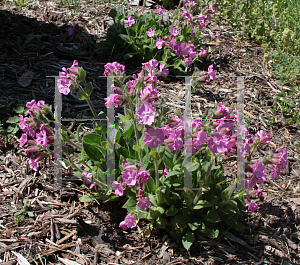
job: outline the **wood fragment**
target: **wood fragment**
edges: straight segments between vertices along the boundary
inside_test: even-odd
[[[71,237],[77,233],[77,230],[73,230],[73,231],[61,239],[56,242],[58,245],[59,245]]]

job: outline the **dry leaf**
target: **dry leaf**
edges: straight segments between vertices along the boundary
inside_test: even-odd
[[[34,74],[34,73],[30,71],[26,71],[19,79],[18,83],[23,87],[28,87],[30,84],[33,78]]]

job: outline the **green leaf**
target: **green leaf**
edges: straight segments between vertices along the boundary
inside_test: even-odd
[[[199,228],[202,223],[200,220],[194,217],[190,219],[188,223],[189,226],[192,231],[193,231]]]
[[[87,94],[82,92],[78,92],[77,94],[77,98],[80,100],[87,100],[88,99],[88,95]]]
[[[125,124],[124,130],[122,134],[124,136],[128,136],[130,137],[133,131],[134,127],[133,122],[130,120],[128,120]]]
[[[195,195],[193,191],[189,189],[185,188],[184,189],[183,194],[185,202],[186,202],[187,206],[191,208],[192,206],[193,208],[193,202]]]
[[[212,204],[210,202],[202,200],[199,200],[195,206],[192,208],[196,210],[208,207],[212,207]]]
[[[151,156],[150,155],[148,152],[144,157],[143,155],[142,161],[144,165],[144,167],[146,170],[150,161]]]
[[[194,233],[189,231],[190,232],[188,232],[182,237],[182,241],[184,248],[188,251],[193,243],[195,239]]]
[[[80,68],[79,73],[79,77],[82,82],[85,78],[86,76],[86,74],[83,68]]]
[[[118,13],[116,9],[114,8],[110,10],[108,16],[112,17],[112,18],[116,17]]]
[[[122,208],[126,208],[129,212],[130,211],[136,210],[137,202],[135,198],[130,197],[122,207]]]
[[[179,239],[183,237],[184,233],[183,231],[185,230],[181,228],[177,228],[173,229],[171,232],[170,230],[170,235],[175,238],[178,238]]]
[[[106,159],[106,149],[101,146],[101,136],[97,134],[93,133],[89,134],[86,134],[83,138],[82,145],[83,143],[83,148],[86,153],[89,157],[90,158],[95,161],[101,161],[102,159]]]
[[[90,96],[93,90],[92,82],[88,82],[85,89],[85,93],[89,96]]]
[[[169,216],[174,216],[178,213],[178,209],[175,209],[177,208],[173,205],[166,211],[166,215]]]
[[[217,212],[213,211],[208,211],[206,215],[203,216],[203,218],[207,221],[211,223],[215,223],[213,224],[220,222],[221,220]]]
[[[123,59],[126,60],[130,59],[136,55],[136,53],[126,53],[123,55]]]
[[[14,107],[13,109],[16,113],[20,114],[24,113],[24,107],[22,106],[16,106],[18,107]]]
[[[135,145],[133,145],[133,150],[138,151],[136,152],[141,153],[142,151],[142,150],[139,146]]]
[[[172,171],[168,173],[166,177],[167,178],[175,175],[179,176],[177,175],[182,175],[182,172],[178,171]]]
[[[165,154],[164,153],[163,160],[164,162],[166,167],[169,169],[172,169],[173,167],[173,160],[170,158]]]
[[[132,39],[127,35],[121,34],[119,35],[120,37],[121,38],[126,42],[130,44],[132,43]]]
[[[19,121],[19,116],[12,116],[14,117],[9,117],[9,119],[5,122],[7,123],[11,123],[12,124],[20,122]]]
[[[80,199],[80,202],[91,202],[95,200],[93,196],[94,195],[89,194],[85,194],[87,195],[82,195],[84,196],[80,197],[79,201]]]
[[[167,224],[167,221],[164,217],[160,216],[159,216],[156,221],[157,226],[162,229],[166,229],[165,228]]]

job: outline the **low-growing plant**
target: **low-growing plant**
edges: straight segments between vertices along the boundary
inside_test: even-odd
[[[287,166],[287,153],[284,149],[274,150],[270,148],[268,153],[260,160],[258,151],[266,148],[271,136],[261,130],[252,137],[243,125],[240,132],[235,129],[234,122],[240,123],[238,111],[234,115],[230,115],[229,109],[222,105],[216,110],[207,110],[201,120],[186,121],[180,112],[174,111],[175,116],[169,119],[165,116],[173,110],[165,107],[165,100],[156,89],[158,76],[167,77],[170,71],[154,59],[143,64],[142,71],[131,78],[125,76],[125,67],[116,62],[106,64],[104,75],[113,79],[112,91],[105,100],[105,106],[109,109],[115,107],[124,107],[124,115],[119,114],[123,127],[116,124],[111,128],[109,123],[111,118],[103,113],[97,114],[89,98],[93,90],[91,82],[87,82],[85,72],[75,60],[71,68],[63,68],[57,85],[60,92],[66,95],[79,89],[78,98],[87,101],[95,118],[108,120],[93,123],[95,132],[85,134],[81,140],[79,136],[80,126],[75,134],[63,127],[61,133],[63,144],[64,164],[76,169],[76,175],[83,180],[83,184],[92,192],[88,196],[81,197],[81,201],[101,200],[105,202],[112,200],[124,200],[124,207],[129,213],[118,226],[125,230],[136,227],[139,220],[146,219],[152,227],[167,230],[174,238],[181,239],[183,245],[188,251],[198,235],[216,239],[224,229],[233,228],[240,231],[243,227],[239,220],[245,207],[254,212],[258,206],[251,198],[253,195],[262,196],[262,186],[267,177],[267,165],[274,180],[279,176],[281,169]],[[27,103],[29,118],[20,117],[20,128],[25,132],[20,139],[20,146],[28,144],[25,151],[29,157],[29,164],[37,171],[39,161],[53,154],[54,131],[50,126],[51,121],[46,116],[53,113],[42,101],[33,101]],[[234,178],[230,180],[225,179],[223,173],[223,159],[237,152],[239,161],[245,161],[245,174],[240,183]],[[203,83],[216,73],[208,72],[201,72],[201,76],[195,79]],[[66,145],[76,147],[79,152],[69,154]],[[239,135],[243,135],[243,146],[239,146],[235,143]],[[114,167],[106,166],[113,161]],[[109,184],[109,176],[114,177]],[[29,135],[35,140],[28,140]],[[241,189],[236,189],[237,184]]]
[[[204,38],[212,38],[218,36],[206,36],[202,33],[203,29],[212,18],[210,15],[214,13],[215,9],[206,5],[202,8],[202,12],[197,15],[193,15],[193,10],[197,9],[197,1],[183,1],[183,6],[182,10],[178,8],[173,12],[173,22],[169,21],[169,27],[166,27],[163,22],[166,16],[161,7],[155,13],[146,11],[142,9],[127,12],[121,7],[110,10],[109,15],[113,20],[107,31],[106,40],[102,42],[96,52],[109,53],[113,54],[113,60],[125,59],[130,59],[134,58],[144,62],[153,59],[157,59],[162,63],[167,64],[171,72],[178,73],[186,73],[188,68],[195,61],[207,56],[207,51],[202,47]]]
[[[20,209],[13,209],[12,211],[14,214],[14,220],[16,224],[18,224],[23,221],[26,215],[27,215],[33,218],[34,214],[31,210],[30,212],[29,210],[31,206],[28,198],[25,198],[23,201],[23,207]]]

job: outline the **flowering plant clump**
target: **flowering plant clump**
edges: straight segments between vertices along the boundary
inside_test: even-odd
[[[144,61],[152,59],[162,60],[161,62],[167,65],[171,72],[178,73],[186,72],[188,67],[190,67],[194,61],[201,60],[208,55],[206,51],[202,46],[206,39],[213,38],[214,36],[204,34],[203,30],[206,26],[208,22],[212,20],[211,14],[215,13],[214,7],[205,5],[202,8],[202,1],[184,1],[182,9],[178,9],[174,12],[172,22],[170,22],[171,27],[166,27],[163,22],[164,16],[163,9],[159,9],[155,12],[148,12],[140,10],[127,13],[120,7],[110,11],[109,16],[114,19],[107,32],[106,41],[102,42],[98,51],[114,53],[116,58],[120,58],[129,59],[134,57]],[[197,15],[193,15],[196,10],[200,10]],[[115,50],[111,51],[112,47]]]
[[[165,100],[156,88],[158,76],[168,77],[169,69],[153,59],[143,64],[141,73],[132,75],[130,81],[125,75],[125,66],[116,62],[106,64],[104,75],[113,78],[114,82],[111,88],[114,93],[105,99],[106,108],[124,106],[125,115],[118,114],[124,128],[115,123],[114,141],[115,169],[107,169],[106,153],[109,142],[106,137],[107,123],[95,123],[94,127],[95,133],[85,134],[81,140],[78,127],[77,136],[63,127],[62,140],[66,143],[75,147],[82,152],[69,154],[65,147],[64,151],[64,164],[77,170],[76,175],[82,179],[84,185],[96,195],[88,195],[81,197],[82,202],[97,199],[105,201],[112,200],[124,200],[128,214],[118,226],[125,230],[136,227],[140,219],[148,219],[149,225],[168,231],[173,237],[182,239],[183,246],[188,250],[194,241],[196,234],[214,239],[223,231],[229,227],[239,230],[243,227],[238,220],[244,208],[254,212],[258,207],[253,196],[261,197],[264,183],[269,175],[274,179],[278,177],[281,169],[287,166],[287,153],[284,148],[277,151],[269,147],[269,153],[259,160],[259,151],[267,148],[271,136],[264,131],[259,131],[252,137],[245,126],[240,133],[234,127],[235,120],[239,120],[238,111],[233,116],[227,107],[220,105],[216,111],[206,111],[201,120],[185,121],[180,113],[176,112],[173,118],[167,119],[165,115],[173,110],[164,108]],[[48,127],[50,121],[45,116],[51,110],[41,101],[27,103],[29,118],[20,117],[20,127],[24,132],[20,140],[20,146],[28,144],[27,151],[30,165],[37,171],[37,162],[51,154],[49,147],[53,142],[53,130]],[[78,97],[87,100],[93,113],[95,112],[89,97],[92,90],[91,83],[85,82],[85,72],[75,61],[72,67],[64,70],[61,76],[69,85],[70,93],[79,88]],[[223,176],[222,160],[237,153],[240,160],[245,161],[245,174],[241,184],[242,190],[235,190],[235,180],[227,181]],[[244,135],[244,147],[237,146],[236,142],[239,133]],[[110,186],[106,183],[107,173],[113,173],[114,178]],[[211,69],[205,74],[208,79],[216,74]],[[66,94],[65,86],[59,81],[61,93]],[[184,184],[190,176],[192,187]],[[186,132],[189,125],[192,133]],[[28,140],[28,135],[35,140]],[[101,113],[95,117],[102,117]],[[189,161],[184,160],[189,157]]]

